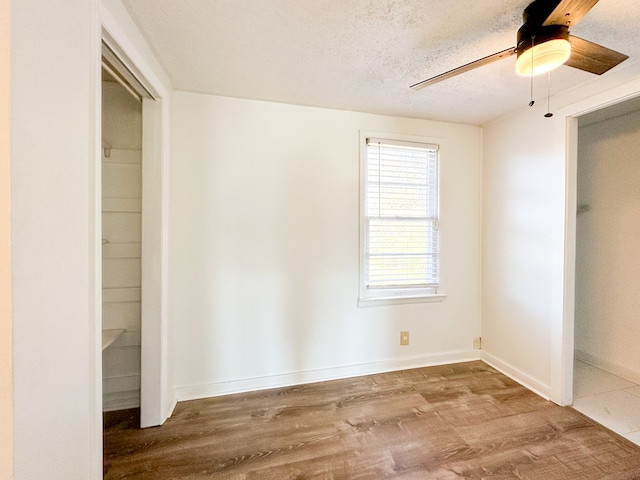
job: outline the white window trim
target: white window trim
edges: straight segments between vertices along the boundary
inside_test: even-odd
[[[380,297],[360,297],[357,302],[358,307],[366,307],[383,306],[403,304],[430,303],[443,302],[449,295],[445,293],[434,293],[430,294],[426,294],[417,296]]]
[[[404,304],[443,302],[449,295],[443,291],[441,283],[437,289],[429,288],[420,289],[416,288],[398,289],[379,289],[371,290],[366,288],[365,260],[366,242],[366,219],[365,215],[366,195],[366,172],[367,150],[367,138],[374,138],[388,141],[407,142],[425,145],[433,144],[442,146],[442,139],[437,138],[400,134],[385,133],[360,130],[359,135],[360,166],[359,229],[359,286],[358,307],[366,307]]]

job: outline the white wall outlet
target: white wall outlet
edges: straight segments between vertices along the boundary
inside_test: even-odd
[[[473,348],[476,349],[481,349],[481,337],[474,337],[473,342]]]
[[[401,331],[400,334],[400,345],[403,346],[409,345],[409,331]]]

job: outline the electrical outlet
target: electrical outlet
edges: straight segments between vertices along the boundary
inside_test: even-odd
[[[400,345],[403,346],[409,345],[409,331],[401,331],[400,334]]]
[[[476,349],[481,349],[481,337],[474,337],[473,342],[473,348]]]

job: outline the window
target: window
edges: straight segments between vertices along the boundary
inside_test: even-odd
[[[438,296],[439,276],[439,215],[438,170],[439,164],[438,145],[364,136],[361,212],[360,302],[394,299],[426,299]]]

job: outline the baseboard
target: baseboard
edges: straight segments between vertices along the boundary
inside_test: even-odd
[[[635,383],[640,384],[640,372],[600,358],[580,350],[575,350],[574,354],[576,359],[591,365]]]
[[[486,363],[543,398],[549,400],[550,385],[545,384],[516,368],[483,350],[481,352],[481,359]]]
[[[361,364],[314,370],[294,372],[285,374],[264,376],[202,385],[187,386],[175,388],[172,397],[178,401],[184,401],[225,395],[274,388],[347,378],[392,371],[480,360],[480,350],[465,350],[445,353]]]

